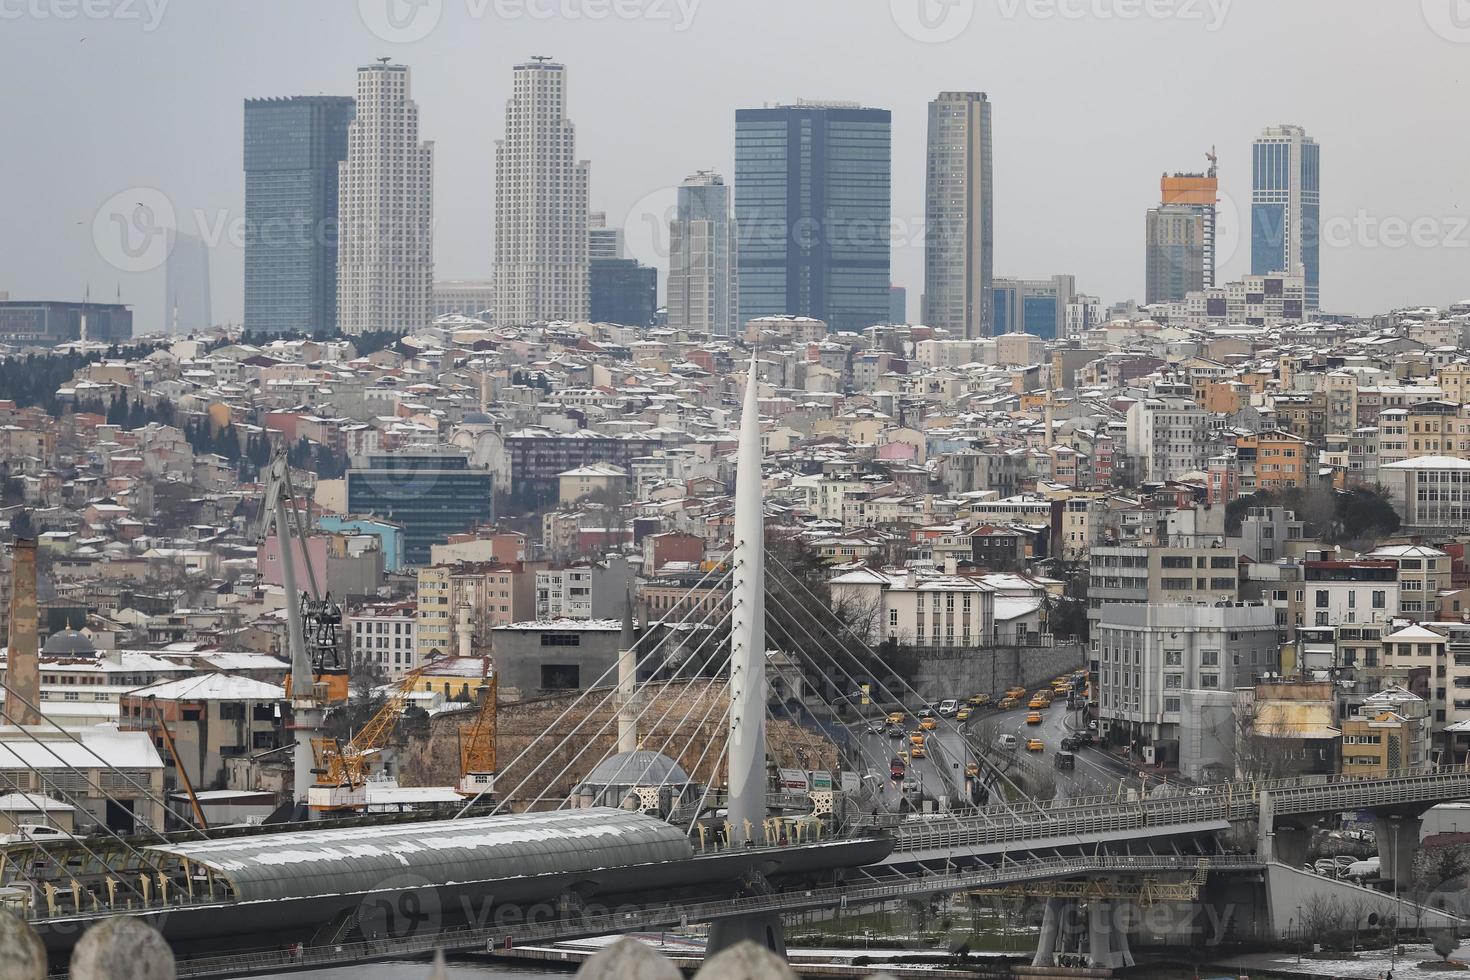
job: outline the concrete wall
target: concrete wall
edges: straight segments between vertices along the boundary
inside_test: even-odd
[[[1058,675],[1081,668],[1087,660],[1085,647],[1079,644],[1064,644],[1051,647],[1014,646],[962,649],[919,649],[918,666],[913,685],[925,699],[936,700],[953,697],[966,697],[978,693],[1000,694],[1012,686],[1037,687]]]

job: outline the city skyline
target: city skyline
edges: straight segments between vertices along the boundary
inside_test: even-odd
[[[979,9],[965,33],[944,44],[923,44],[896,27],[887,10],[843,13],[874,38],[858,50],[907,67],[901,76],[835,61],[820,76],[784,61],[751,87],[719,50],[735,14],[710,4],[682,35],[667,25],[617,22],[604,25],[527,22],[511,41],[488,35],[492,22],[469,20],[452,4],[437,30],[415,43],[386,43],[350,11],[316,16],[266,2],[285,30],[265,32],[250,18],[228,9],[206,25],[178,10],[143,40],[159,55],[218,30],[233,37],[218,71],[181,94],[175,118],[187,141],[165,134],[139,142],[131,135],[155,129],[144,108],[161,93],[149,78],[135,78],[108,99],[113,111],[91,123],[95,137],[126,141],[130,152],[103,165],[76,153],[65,169],[70,189],[64,201],[51,191],[20,201],[20,219],[37,227],[45,252],[71,258],[72,272],[9,247],[0,257],[11,295],[79,295],[85,285],[111,294],[119,284],[143,323],[161,320],[161,268],[121,268],[98,251],[89,223],[112,196],[136,188],[155,188],[174,206],[180,229],[213,242],[217,317],[240,322],[243,252],[231,230],[243,207],[238,170],[238,105],[246,97],[308,93],[350,94],[347,71],[379,52],[415,66],[416,97],[440,149],[436,254],[441,279],[482,279],[493,233],[493,190],[485,176],[492,142],[500,135],[493,107],[509,95],[509,66],[541,49],[592,78],[613,75],[636,87],[661,74],[635,58],[613,60],[611,37],[632,53],[671,49],[672,65],[704,67],[688,86],[653,86],[643,108],[597,84],[581,89],[581,155],[596,162],[599,176],[589,206],[630,227],[631,254],[666,269],[667,234],[631,230],[667,223],[645,200],[672,192],[683,175],[703,168],[733,173],[730,117],[736,108],[809,95],[837,96],[891,109],[894,121],[894,215],[912,229],[922,222],[924,105],[939,90],[981,88],[1006,105],[1007,139],[996,146],[997,184],[1007,190],[996,202],[997,275],[1046,276],[1064,268],[1107,301],[1143,297],[1144,270],[1135,245],[1138,213],[1154,203],[1159,161],[1188,160],[1213,142],[1222,157],[1222,254],[1218,282],[1248,273],[1249,145],[1264,126],[1294,119],[1333,151],[1323,216],[1341,227],[1323,263],[1328,310],[1358,312],[1461,298],[1463,181],[1446,162],[1463,154],[1465,137],[1451,131],[1420,181],[1398,182],[1392,143],[1428,123],[1410,93],[1427,85],[1455,86],[1463,75],[1461,47],[1438,35],[1416,9],[1380,15],[1373,45],[1354,35],[1329,34],[1344,56],[1414,52],[1395,77],[1340,80],[1335,93],[1315,92],[1309,67],[1292,61],[1269,83],[1245,77],[1203,93],[1158,91],[1153,75],[1193,63],[1185,48],[1218,58],[1249,48],[1270,55],[1296,27],[1319,30],[1325,5],[1311,2],[1273,11],[1235,9],[1217,32],[1192,23],[1145,20],[1128,28],[1097,22],[1007,18]],[[22,60],[58,57],[85,34],[88,54],[58,95],[120,69],[121,44],[138,30],[126,24],[22,20],[9,26]],[[1057,47],[1077,54],[1076,73],[1095,71],[1105,61],[1091,43],[1107,39],[1109,66],[1149,52],[1148,101],[1117,97],[1146,89],[1137,70],[1096,91],[1046,84],[1031,61]],[[923,238],[894,236],[893,281],[917,295],[922,284]],[[1089,217],[1066,241],[1024,234],[1039,207],[1053,223],[1080,209]],[[832,17],[820,4],[792,16],[792,37],[762,38],[779,51]],[[1175,123],[1148,146],[1111,135],[1144,127],[1156,113],[1170,114]],[[23,145],[2,167],[16,180],[38,172],[39,148]],[[1438,221],[1429,245],[1404,244],[1395,224]],[[1381,120],[1377,139],[1369,138],[1340,107],[1348,101]],[[30,132],[35,123],[12,106],[2,109],[11,131]],[[259,61],[268,44],[285,43],[284,59]],[[990,53],[983,71],[969,64],[976,49]]]

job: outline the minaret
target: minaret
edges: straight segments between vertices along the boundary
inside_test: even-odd
[[[757,363],[753,352],[747,380],[738,443],[734,521],[734,564],[732,589],[729,748],[728,757],[729,793],[728,810],[734,844],[763,843],[766,814],[766,689],[764,633],[764,533],[762,489],[762,443],[759,423]]]
[[[14,543],[12,562],[12,589],[9,617],[8,661],[6,682],[9,689],[4,696],[6,724],[33,726],[43,724],[39,714],[40,682],[38,651],[38,622],[36,552],[36,539],[17,538]]]
[[[471,608],[467,599],[462,599],[457,612],[456,634],[457,640],[457,656],[466,658],[472,656],[472,644],[473,628],[471,620]]]

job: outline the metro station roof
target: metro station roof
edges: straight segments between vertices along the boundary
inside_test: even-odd
[[[239,902],[265,901],[368,892],[381,887],[385,881],[409,876],[432,885],[513,879],[688,859],[694,851],[685,834],[657,817],[611,808],[589,808],[398,824],[376,827],[347,827],[155,846],[147,849],[210,868],[231,882]]]

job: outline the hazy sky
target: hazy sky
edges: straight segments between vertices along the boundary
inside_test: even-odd
[[[1156,201],[1162,171],[1203,169],[1206,149],[1218,146],[1222,184],[1222,273],[1248,272],[1249,145],[1264,124],[1299,122],[1323,146],[1323,308],[1365,314],[1407,304],[1443,304],[1470,295],[1470,84],[1470,2],[1453,0],[357,0],[0,0],[1,188],[7,218],[0,239],[0,288],[15,298],[111,298],[117,291],[136,308],[139,333],[161,324],[164,273],[97,244],[120,201],[167,201],[182,227],[214,239],[212,277],[215,320],[241,319],[242,100],[248,97],[354,93],[354,67],[382,55],[411,65],[424,138],[436,142],[436,278],[483,278],[492,262],[493,141],[500,136],[513,63],[541,53],[568,64],[579,155],[592,163],[591,207],[626,225],[635,256],[667,267],[651,225],[663,221],[679,180],[700,168],[732,174],[734,109],[801,98],[853,100],[893,111],[893,279],[910,290],[910,315],[916,318],[921,281],[925,102],[942,90],[984,90],[995,104],[996,275],[1039,277],[1065,271],[1106,302],[1143,295],[1143,212]]]

